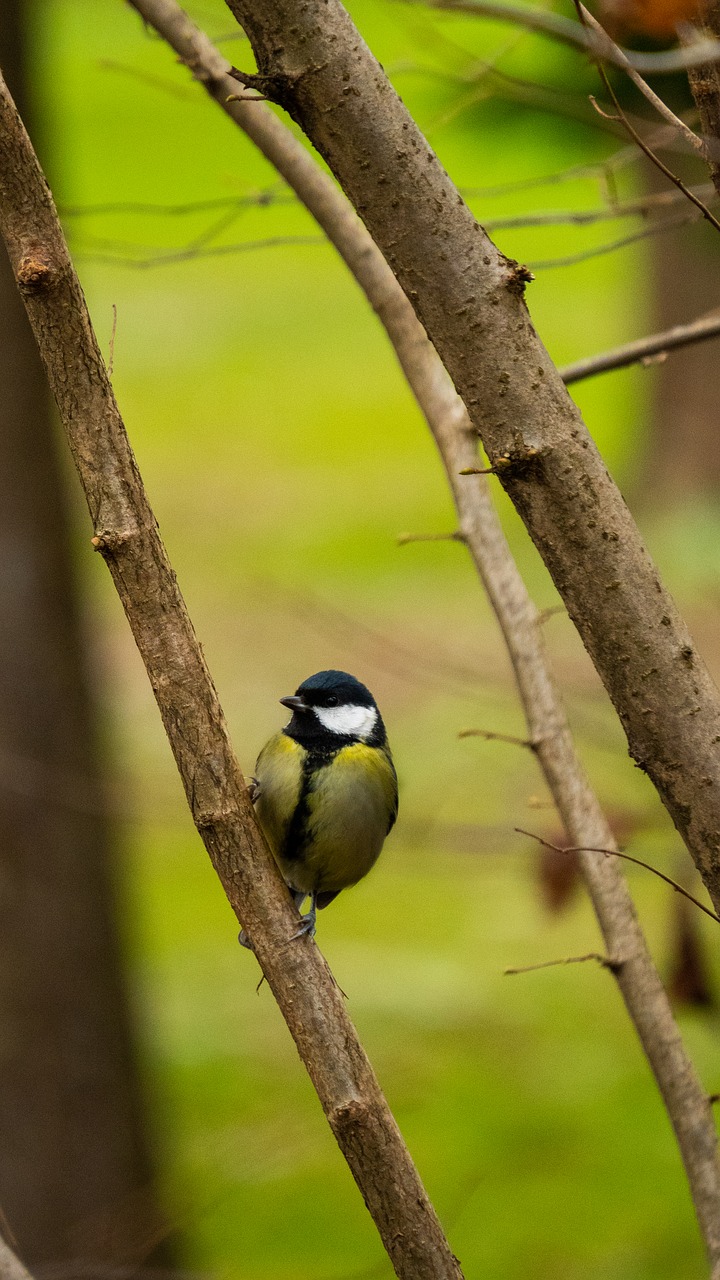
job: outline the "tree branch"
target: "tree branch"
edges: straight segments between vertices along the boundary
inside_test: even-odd
[[[575,752],[565,714],[548,665],[537,614],[516,567],[483,478],[465,479],[458,473],[477,462],[476,435],[438,357],[389,267],[337,188],[290,132],[270,111],[255,108],[236,119],[295,190],[340,253],[384,325],[409,384],[425,416],[441,454],[460,519],[460,540],[466,542],[494,609],[508,647],[534,748],[569,835],[578,844],[611,845],[612,835]],[[651,959],[626,886],[618,867],[605,857],[583,853],[579,860],[609,954],[623,958],[615,976],[667,1107],[678,1140],[702,1232],[716,1279],[720,1274],[720,1177],[714,1123],[704,1092],[685,1051],[664,990]],[[132,0],[135,6],[195,71],[226,111],[224,84],[217,71],[219,55],[172,0]]]
[[[720,59],[720,40],[708,36],[703,41],[696,38],[683,49],[646,53],[629,50],[615,46],[616,52],[608,50],[606,44],[577,23],[561,15],[538,8],[510,3],[505,0],[424,0],[431,7],[439,10],[468,13],[524,28],[568,45],[584,49],[626,69],[627,65],[645,75],[669,74],[705,63],[712,64]]]
[[[622,719],[633,758],[649,774],[694,857],[717,908],[720,904],[720,707],[720,697],[671,598],[662,585],[638,529],[530,321],[523,298],[527,270],[501,255],[474,219],[338,0],[227,0],[251,40],[264,91],[288,110],[322,155],[359,212],[417,312],[464,401],[492,464],[505,455],[514,461],[500,476],[541,554]]]
[[[4,82],[0,77],[0,226],[85,492],[95,531],[93,543],[108,565],[149,676],[196,825],[232,907],[246,929],[336,1137],[374,1219],[397,1274],[407,1280],[459,1280],[460,1271],[344,1007],[343,998],[319,950],[311,940],[289,943],[299,919],[263,838],[231,744],[218,698],[148,503],[47,185]]]
[[[717,62],[713,61],[704,64],[688,67],[688,75],[691,88],[699,113],[704,137],[708,140],[706,158],[716,190],[720,196],[720,69]],[[704,0],[699,12],[701,26],[708,36],[716,39],[720,31],[720,0]],[[694,29],[681,27],[681,38],[689,39]]]
[[[626,54],[609,36],[602,26],[579,0],[577,0],[578,11],[585,26],[594,36],[596,41],[596,55],[606,61],[615,61],[616,65],[624,69],[629,78],[665,121],[679,133],[694,151],[704,154],[704,141],[686,125],[649,86],[629,60]]]
[[[668,330],[633,341],[603,353],[580,360],[560,368],[559,373],[566,385],[640,362],[648,362],[673,350],[720,335],[720,312],[715,312],[687,324],[675,326]]]

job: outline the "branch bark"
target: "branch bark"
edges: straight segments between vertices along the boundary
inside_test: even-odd
[[[308,135],[344,188],[417,312],[466,405],[492,464],[505,459],[502,481],[544,559],[624,724],[632,757],[650,776],[696,862],[717,909],[720,893],[720,697],[671,598],[662,585],[637,528],[530,321],[523,297],[527,270],[501,255],[479,226],[337,0],[227,0],[251,40],[260,73],[250,81],[285,108]]]
[[[706,158],[716,190],[720,196],[720,67],[717,62],[711,62],[688,68],[688,76],[692,93],[699,111],[703,136],[707,139]],[[716,38],[720,30],[720,0],[705,0],[699,8],[701,29],[711,38]],[[687,35],[692,36],[693,28],[689,28]]]
[[[571,840],[577,845],[613,847],[613,837],[576,753],[564,711],[545,653],[540,622],[509,550],[484,477],[464,477],[459,472],[477,462],[477,439],[465,408],[387,263],[341,193],[289,130],[266,107],[228,102],[227,62],[172,0],[131,0],[136,10],[162,35],[224,110],[254,141],[308,208],[346,263],[386,329],[404,373],[431,430],[443,460],[459,517],[460,531],[488,593],[508,647],[528,726],[528,735]],[[620,870],[607,857],[585,853],[579,860],[609,955],[618,963],[612,969],[661,1091],[679,1143],[714,1278],[720,1277],[720,1170],[712,1109],[685,1051],[666,995],[654,966]]]
[[[260,831],[228,734],[221,706],[165,550],[136,465],[45,180],[6,86],[0,77],[0,226],[85,492],[95,531],[93,542],[108,565],[149,676],[196,825],[236,915],[246,929],[336,1137],[377,1226],[397,1275],[407,1280],[459,1280],[461,1273],[343,1004],[343,999],[321,954],[311,940],[288,944],[299,920]]]

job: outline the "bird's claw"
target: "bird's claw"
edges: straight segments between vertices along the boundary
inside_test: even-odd
[[[245,948],[254,951],[254,948],[251,939],[244,929],[241,930],[238,936],[238,943]]]
[[[290,942],[304,936],[314,937],[316,933],[316,923],[315,912],[313,911],[301,917],[301,923],[299,928],[291,937]]]

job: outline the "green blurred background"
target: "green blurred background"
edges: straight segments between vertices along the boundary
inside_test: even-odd
[[[117,308],[113,382],[160,526],[219,690],[243,767],[284,719],[277,700],[323,666],[346,668],[371,685],[386,718],[401,780],[400,821],[374,874],[322,915],[318,938],[469,1280],[692,1280],[706,1271],[671,1129],[611,978],[590,963],[507,978],[503,969],[597,949],[598,931],[582,891],[558,914],[547,911],[539,883],[537,852],[515,826],[562,837],[532,757],[513,746],[457,737],[468,726],[522,735],[523,724],[497,629],[463,547],[449,542],[397,546],[398,533],[450,531],[454,517],[434,447],[375,319],[332,251],[320,243],[255,243],[316,236],[309,219],[284,196],[274,174],[122,0],[47,0],[35,10],[35,78],[43,114],[40,148],[68,231],[101,344],[107,353]],[[237,1280],[389,1276],[378,1239],[325,1123],[280,1016],[251,956],[237,947],[235,922],[189,817],[144,671],[103,564],[89,553],[90,529],[74,477],[77,548],[113,772],[113,807],[121,825],[121,917],[165,1196],[187,1268]],[[595,123],[586,98],[597,82],[571,53],[505,27],[375,0],[358,0],[350,10],[443,161],[482,222],[531,210],[596,206],[605,190],[597,173],[526,189],[513,185],[604,160],[620,143]],[[718,627],[717,516],[709,502],[656,506],[642,481],[652,444],[651,371],[635,369],[580,385],[576,397],[613,473],[634,500],[654,553],[712,664]],[[629,762],[621,730],[567,618],[555,615],[545,629],[582,755],[605,807],[637,854],[676,875],[680,845],[648,782]],[[560,363],[651,330],[653,240],[570,267],[538,268],[527,298],[543,340]],[[498,232],[500,248],[531,265],[607,243],[637,228],[626,223]],[[628,877],[662,972],[673,964],[673,896],[657,879],[631,869]],[[504,72],[561,87],[583,119],[522,106],[500,81],[476,81],[477,62],[500,55]],[[709,1091],[719,1086],[717,1013],[711,1010],[680,1012],[684,1032]],[[536,602],[545,609],[558,599],[523,530],[498,491],[503,520]],[[187,7],[214,37],[233,36],[233,21],[221,0],[199,0]],[[123,202],[167,207],[232,200],[194,213],[122,210]],[[251,66],[248,44],[234,38],[221,46],[237,66]],[[638,170],[630,165],[617,180],[623,195],[640,193]],[[716,951],[712,922],[698,920],[709,954]]]

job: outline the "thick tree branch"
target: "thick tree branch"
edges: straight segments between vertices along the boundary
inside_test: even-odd
[[[327,234],[357,280],[386,329],[409,384],[425,416],[441,453],[460,519],[460,532],[452,537],[467,544],[497,616],[510,653],[532,743],[570,838],[577,844],[611,847],[612,835],[575,752],[565,714],[549,668],[538,618],[507,545],[484,478],[459,474],[477,461],[477,437],[438,357],[389,267],[337,188],[285,126],[268,109],[239,107],[226,101],[225,61],[172,0],[131,0],[147,22],[151,23],[287,180]],[[582,870],[609,953],[622,959],[613,971],[660,1088],[677,1135],[714,1276],[720,1276],[720,1179],[714,1123],[708,1101],[682,1044],[666,995],[652,962],[620,869],[602,855],[582,854]]]
[[[701,342],[720,335],[720,313],[715,312],[708,316],[702,317],[688,324],[675,326],[668,330],[636,340],[602,353],[582,359],[559,369],[560,376],[567,385],[607,372],[645,361],[650,362],[654,359],[678,348]]]
[[[289,944],[298,918],[263,838],[229,740],[222,709],[169,562],[132,453],[47,185],[8,91],[0,77],[0,226],[86,495],[95,531],[93,542],[107,563],[150,678],[196,825],[235,912],[252,939],[257,956],[313,1082],[329,1122],[374,1219],[397,1274],[407,1280],[458,1280],[461,1274],[347,1013],[340,993],[319,950],[310,940]]]
[[[720,893],[720,697],[671,598],[662,585],[637,528],[530,321],[523,297],[527,270],[501,255],[474,219],[338,0],[227,0],[252,42],[263,90],[289,111],[329,164],[388,261],[452,377],[492,463],[509,457],[501,479],[544,559],[624,724],[633,758],[649,774],[694,857],[717,908]]]

